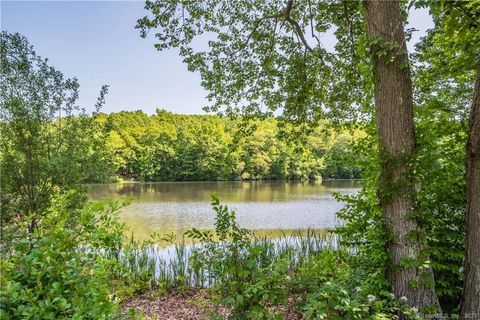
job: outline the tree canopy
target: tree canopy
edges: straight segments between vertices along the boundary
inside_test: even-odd
[[[144,38],[152,28],[158,41],[156,49],[178,48],[190,71],[198,71],[202,76],[202,85],[208,90],[211,103],[207,110],[224,111],[230,114],[265,114],[280,113],[284,119],[299,122],[307,122],[327,116],[332,119],[341,119],[349,115],[360,117],[371,110],[372,92],[366,89],[371,85],[370,65],[366,62],[366,40],[360,2],[353,1],[285,1],[211,1],[198,2],[192,1],[147,1],[145,7],[151,14],[139,20],[137,26]],[[325,47],[320,40],[322,34],[333,32],[338,41],[334,50]],[[197,44],[202,40],[208,43],[207,49]]]
[[[361,130],[352,130],[346,126],[342,128],[331,128],[326,121],[300,141],[283,140],[276,118],[254,119],[249,121],[250,129],[245,130],[245,120],[217,116],[177,115],[158,109],[156,114],[149,116],[140,111],[101,114],[92,120],[100,124],[102,135],[107,136],[106,151],[114,161],[115,171],[110,178],[115,179],[115,173],[119,178],[150,181],[221,180],[257,180],[261,179],[278,180],[307,180],[323,178],[360,178],[362,169],[352,155],[356,143],[367,135]],[[292,130],[292,125],[287,125],[283,130]]]

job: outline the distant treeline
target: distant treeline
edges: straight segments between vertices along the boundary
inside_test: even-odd
[[[100,134],[105,142],[105,149],[102,153],[103,160],[108,162],[107,166],[100,166],[110,174],[90,172],[90,182],[101,182],[120,178],[147,181],[229,180],[280,179],[291,179],[300,180],[324,178],[360,178],[362,170],[353,162],[352,145],[355,140],[365,135],[362,131],[355,131],[329,128],[325,123],[319,125],[307,135],[286,141],[280,138],[282,130],[294,130],[293,126],[286,125],[280,130],[276,119],[253,120],[246,124],[245,121],[210,115],[178,115],[158,109],[155,115],[148,115],[141,111],[106,114],[99,114],[94,117]]]

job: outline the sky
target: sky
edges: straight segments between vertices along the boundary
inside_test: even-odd
[[[10,32],[18,32],[26,37],[39,55],[49,59],[49,63],[61,71],[65,76],[78,78],[80,85],[80,93],[78,104],[88,109],[95,104],[102,85],[106,84],[110,86],[103,111],[108,113],[124,110],[141,110],[150,114],[159,108],[182,114],[201,114],[203,106],[207,104],[205,97],[208,93],[200,86],[200,75],[188,71],[176,49],[159,52],[153,46],[155,42],[154,36],[143,40],[135,27],[136,21],[147,14],[143,1],[2,1],[0,5],[1,9],[1,29]],[[410,13],[408,28],[417,28],[409,45],[409,51],[418,40],[433,23],[426,10],[415,10]],[[333,46],[333,38],[327,35],[321,40],[326,48]]]

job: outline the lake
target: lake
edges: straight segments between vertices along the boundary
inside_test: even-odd
[[[348,193],[355,193],[359,187],[358,181],[350,180],[333,180],[320,182],[253,181],[203,182],[175,182],[96,184],[89,185],[92,198],[129,198],[130,204],[121,210],[120,217],[137,240],[147,239],[152,232],[180,234],[193,227],[200,229],[213,229],[215,214],[210,205],[210,196],[216,193],[220,201],[236,211],[237,220],[242,227],[254,230],[261,235],[274,236],[282,230],[286,232],[301,229],[332,229],[337,223],[336,212],[343,207],[342,203],[337,202],[332,195],[333,192]]]

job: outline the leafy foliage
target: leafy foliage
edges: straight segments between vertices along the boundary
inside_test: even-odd
[[[2,240],[9,241],[9,236],[16,235],[17,239],[34,232],[40,217],[50,205],[51,199],[57,187],[62,191],[73,189],[81,190],[79,184],[108,176],[110,171],[109,161],[105,156],[102,137],[96,134],[96,129],[83,109],[75,105],[78,94],[78,82],[74,79],[65,79],[60,71],[48,65],[48,61],[37,55],[22,35],[2,32],[1,39],[0,123],[1,135],[0,140],[1,158],[0,169],[2,173],[1,186],[2,203],[1,201]],[[16,222],[28,216],[30,223],[26,229],[16,229]],[[100,108],[108,88],[103,86],[96,108]],[[77,196],[77,204],[81,207],[82,197]],[[15,231],[9,233],[9,228]]]
[[[236,222],[234,211],[229,211],[228,207],[220,204],[218,198],[212,195],[212,206],[216,213],[215,228],[215,233],[205,232],[194,229],[186,232],[187,236],[201,241],[201,247],[195,250],[190,260],[193,270],[202,268],[204,264],[209,266],[209,277],[216,280],[214,290],[219,296],[220,302],[233,310],[233,317],[250,318],[265,318],[261,315],[268,314],[264,306],[285,300],[284,291],[281,282],[289,265],[284,261],[274,263],[268,259],[268,246],[256,245],[252,243],[252,234],[245,229],[240,228]]]
[[[139,20],[137,25],[142,37],[146,37],[149,30],[154,30],[158,49],[179,48],[180,54],[191,71],[199,72],[202,76],[202,84],[209,92],[210,105],[208,110],[225,112],[231,114],[266,114],[281,113],[284,120],[300,124],[324,118],[343,119],[348,115],[360,116],[370,112],[371,90],[361,90],[371,86],[370,68],[366,60],[366,42],[360,1],[341,2],[337,1],[240,1],[232,3],[215,0],[198,2],[178,1],[146,1],[147,15]],[[333,29],[338,42],[334,50],[325,47],[320,38]],[[208,41],[208,47],[200,48],[194,44],[199,39]]]
[[[115,209],[96,204],[86,204],[79,183],[110,180],[115,176],[147,180],[297,179],[366,177],[365,186],[356,196],[339,197],[347,205],[338,215],[346,224],[337,230],[348,250],[318,252],[293,265],[287,251],[275,256],[271,243],[254,242],[250,233],[237,225],[234,213],[216,199],[211,200],[217,215],[214,233],[192,229],[187,235],[203,243],[190,260],[194,272],[200,272],[206,263],[219,302],[229,307],[236,318],[270,318],[282,316],[274,309],[292,295],[298,295],[299,309],[307,318],[391,319],[401,312],[414,318],[416,312],[388,293],[388,283],[383,274],[388,256],[384,242],[391,240],[385,232],[377,197],[378,164],[375,133],[371,125],[372,84],[368,45],[378,44],[378,38],[366,42],[360,1],[279,1],[229,2],[210,0],[201,2],[169,1],[145,2],[149,14],[137,23],[144,37],[149,29],[157,29],[158,49],[177,47],[191,70],[199,71],[213,105],[207,110],[268,117],[251,117],[246,130],[240,118],[174,115],[160,110],[154,115],[124,112],[107,115],[98,112],[107,90],[104,86],[92,118],[74,104],[78,95],[77,79],[67,79],[36,54],[23,36],[1,33],[1,109],[2,269],[1,316],[7,318],[107,318],[116,313],[110,285],[124,286],[126,296],[150,286],[155,266],[137,252],[147,252],[143,244],[121,245],[121,228],[112,214]],[[460,2],[417,0],[412,5],[429,7],[436,23],[417,47],[413,67],[417,145],[415,178],[419,185],[415,217],[425,231],[438,294],[444,311],[456,311],[461,290],[465,201],[465,168],[466,110],[473,86],[474,68],[479,56],[478,1]],[[318,38],[332,27],[338,41],[333,51],[322,46]],[[198,52],[193,45],[194,38],[214,36],[206,50]],[[174,278],[176,284],[185,283],[185,265],[183,259]],[[350,125],[333,130],[322,118],[335,122],[347,118]],[[297,137],[303,134],[302,139],[282,140],[280,135]],[[317,125],[305,135],[306,123]],[[392,48],[387,43],[380,54]]]
[[[366,120],[362,127],[371,137],[360,141],[359,147],[346,156],[357,155],[364,160],[364,177],[368,179],[363,190],[357,196],[340,198],[348,204],[338,215],[347,223],[339,231],[345,244],[357,251],[373,274],[381,274],[389,254],[385,251],[385,242],[392,240],[384,231],[384,225],[378,204],[378,194],[396,192],[382,187],[378,180],[379,164],[376,134],[372,127],[372,65],[369,47],[378,47],[378,54],[384,55],[396,48],[396,43],[381,44],[377,38],[366,41],[361,1],[240,1],[233,3],[212,0],[203,2],[167,1],[146,1],[147,15],[137,22],[143,37],[152,29],[156,31],[157,49],[178,48],[190,70],[200,72],[203,86],[210,92],[211,104],[208,109],[233,114],[270,114],[275,112],[298,125],[325,117],[332,120],[346,118],[352,121],[360,118]],[[417,0],[409,2],[411,6],[428,8],[434,20],[434,26],[421,41],[412,57],[416,130],[415,170],[408,179],[414,179],[416,186],[415,212],[413,216],[420,228],[415,236],[430,248],[421,255],[430,256],[437,284],[437,290],[444,311],[456,311],[461,291],[465,202],[465,145],[467,134],[466,122],[480,51],[479,1],[441,1]],[[333,31],[337,41],[333,52],[324,48],[319,40],[328,31]],[[195,40],[208,38],[208,48],[195,47]],[[379,287],[383,286],[384,279],[374,277]],[[407,2],[401,2],[406,17]]]
[[[190,267],[195,271],[207,269],[214,301],[228,308],[231,312],[230,316],[234,319],[283,319],[285,309],[279,306],[290,305],[294,312],[301,313],[307,319],[397,319],[400,311],[414,319],[421,317],[415,310],[408,307],[403,298],[393,296],[388,290],[388,283],[385,279],[381,265],[375,266],[376,272],[371,272],[378,260],[368,261],[364,252],[352,253],[330,241],[327,245],[315,247],[299,259],[291,259],[291,251],[296,247],[287,245],[285,250],[275,251],[275,243],[257,241],[250,232],[238,226],[235,219],[235,212],[220,204],[217,198],[212,196],[212,205],[216,213],[215,232],[193,229],[186,232],[187,236],[200,241],[200,246],[195,248],[190,259]],[[298,238],[300,242],[309,240]]]
[[[49,65],[46,60],[38,56],[25,38],[19,35],[2,32],[1,37],[0,125],[2,132],[0,139],[1,178],[1,240],[0,253],[2,274],[0,296],[0,315],[2,319],[110,319],[118,312],[110,283],[114,271],[118,269],[118,256],[111,254],[120,251],[123,235],[123,229],[114,212],[119,207],[114,204],[107,206],[101,203],[88,203],[81,182],[103,180],[110,175],[110,163],[106,157],[103,136],[84,110],[75,105],[78,94],[78,84],[76,79],[64,79],[63,74]],[[103,87],[96,106],[97,112],[103,102],[108,87]]]
[[[465,148],[468,132],[468,117],[476,74],[476,67],[480,60],[480,22],[477,14],[480,8],[478,1],[453,2],[447,1],[413,1],[412,5],[419,7],[428,7],[435,22],[433,27],[417,46],[416,62],[414,70],[414,74],[418,88],[415,96],[418,107],[416,111],[418,122],[417,129],[419,174],[421,181],[420,199],[422,214],[420,218],[427,230],[427,239],[431,249],[430,253],[435,273],[437,291],[443,306],[443,311],[456,312],[460,301],[463,280],[462,267],[464,256],[464,240],[466,201],[466,183],[465,174],[466,152]]]
[[[372,279],[379,278],[379,274],[371,274],[370,270],[358,256],[350,254],[343,250],[336,251],[326,250],[315,255],[309,256],[306,262],[295,273],[290,284],[292,292],[299,292],[301,296],[300,309],[306,319],[397,319],[400,310],[411,319],[421,318],[414,310],[410,309],[404,301],[388,292],[386,283],[382,286],[372,285]]]
[[[89,204],[82,209],[72,211],[67,195],[54,197],[52,205],[38,222],[42,226],[35,231],[35,241],[20,241],[15,244],[11,255],[3,258],[1,262],[2,276],[2,285],[0,293],[0,315],[2,319],[71,319],[110,319],[116,312],[116,305],[112,298],[112,289],[109,283],[111,271],[118,261],[110,259],[103,253],[121,246],[123,228],[114,214],[117,205],[106,206],[99,202]]]
[[[292,131],[294,127],[290,125],[280,128],[277,119],[251,120],[246,123],[241,119],[233,119],[216,116],[197,116],[177,115],[158,109],[155,115],[149,116],[140,111],[113,113],[109,115],[99,115],[95,120],[103,129],[103,134],[107,137],[106,152],[111,155],[115,163],[117,173],[120,177],[151,181],[208,180],[227,180],[288,179],[304,180],[320,178],[360,178],[362,170],[351,157],[353,143],[365,137],[361,130],[354,130],[347,127],[335,129],[325,122],[303,139],[295,141],[281,138],[281,132],[287,130]]]

